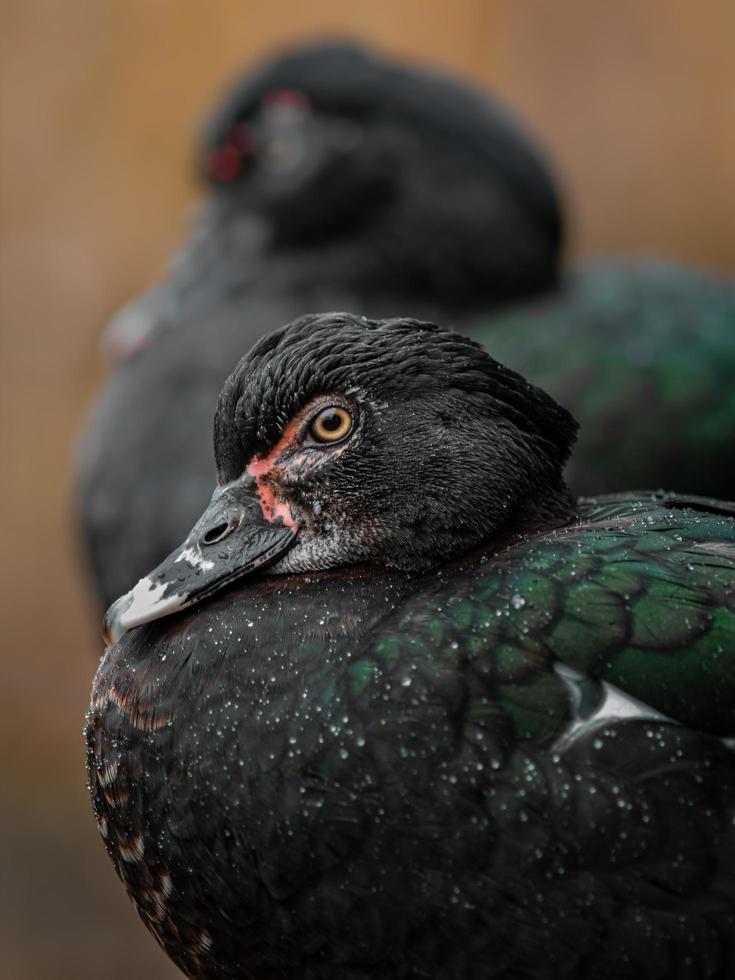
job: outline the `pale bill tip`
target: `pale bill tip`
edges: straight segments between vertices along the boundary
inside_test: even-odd
[[[180,594],[165,595],[170,584],[166,582],[156,583],[148,577],[143,577],[133,589],[114,603],[108,610],[103,623],[103,637],[107,645],[116,644],[128,630],[154,620],[182,606],[186,597]]]

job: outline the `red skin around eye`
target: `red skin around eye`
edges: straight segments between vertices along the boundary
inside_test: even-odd
[[[298,528],[298,523],[294,518],[289,505],[279,500],[274,490],[271,482],[268,478],[278,467],[277,461],[282,452],[287,448],[293,445],[297,437],[301,419],[297,416],[288,423],[281,436],[269,453],[262,457],[254,456],[246,467],[246,472],[255,479],[261,508],[264,518],[271,523],[280,519],[287,528]]]
[[[208,163],[210,177],[219,182],[228,182],[234,180],[240,173],[242,166],[242,159],[240,154],[234,146],[226,144],[216,148],[211,152]]]
[[[297,90],[284,89],[282,90],[275,90],[267,94],[262,100],[262,104],[267,106],[274,105],[278,105],[291,106],[304,109],[309,108],[311,104],[309,98],[303,93]]]
[[[232,181],[239,176],[243,168],[245,158],[251,155],[254,151],[253,139],[248,126],[244,123],[238,123],[231,128],[225,141],[211,151],[208,162],[209,174],[212,179],[218,182],[227,183]]]

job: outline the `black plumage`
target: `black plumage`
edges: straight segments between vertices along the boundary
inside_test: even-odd
[[[209,507],[183,545],[107,613],[108,647],[95,680],[87,727],[90,791],[108,852],[146,924],[188,976],[198,978],[510,980],[716,980],[732,975],[735,962],[735,753],[735,557],[735,504],[649,493],[574,502],[561,476],[577,427],[565,409],[471,343],[448,331],[411,320],[373,321],[337,314],[302,319],[256,344],[223,387],[214,428],[219,483]]]

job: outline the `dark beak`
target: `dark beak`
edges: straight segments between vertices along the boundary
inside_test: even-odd
[[[264,518],[253,481],[248,478],[215,490],[208,507],[183,544],[124,596],[117,600],[107,611],[103,625],[103,636],[107,644],[116,643],[129,629],[171,614],[201,601],[227,584],[270,563],[289,548],[299,530],[298,525],[287,526],[281,522],[271,523]]]

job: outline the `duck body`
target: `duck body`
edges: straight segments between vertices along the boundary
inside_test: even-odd
[[[423,978],[465,980],[492,978],[725,978],[735,973],[735,751],[735,580],[735,508],[730,504],[652,494],[580,501],[576,517],[559,525],[508,536],[421,575],[360,564],[352,568],[241,580],[192,608],[133,630],[108,650],[97,673],[87,725],[88,761],[95,813],[110,856],[146,924],[187,976],[199,978]]]

